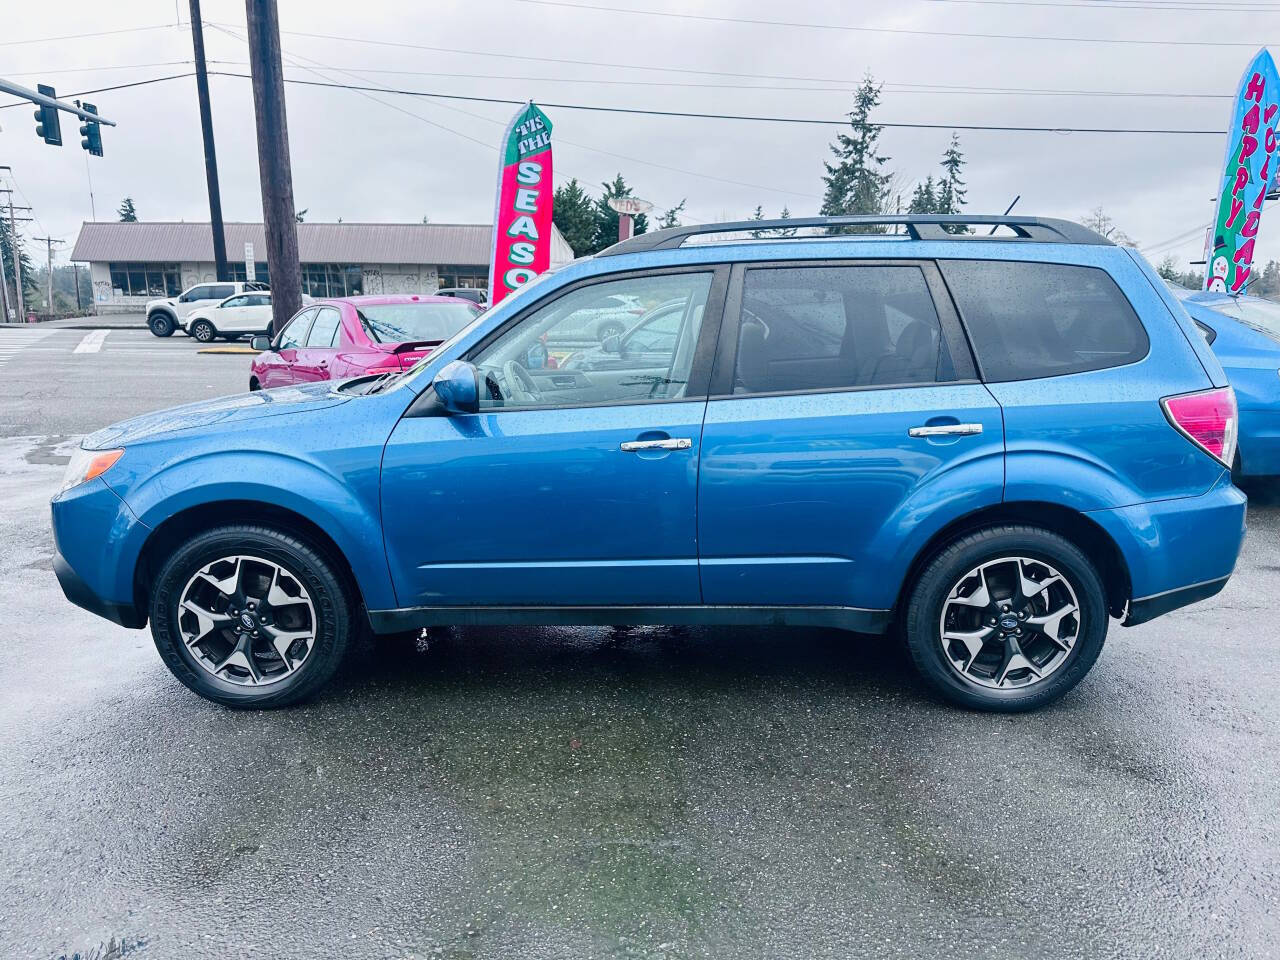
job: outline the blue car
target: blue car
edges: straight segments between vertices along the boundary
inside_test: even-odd
[[[301,700],[330,680],[356,632],[395,633],[440,624],[798,624],[902,636],[921,675],[941,696],[966,707],[1002,711],[1036,708],[1070,691],[1098,658],[1112,617],[1133,625],[1219,592],[1232,572],[1244,536],[1245,498],[1231,483],[1237,409],[1222,367],[1180,304],[1144,259],[1071,222],[1022,217],[823,218],[678,227],[639,236],[531,281],[404,374],[261,391],[141,416],[87,436],[52,504],[56,573],[69,600],[130,628],[150,627],[162,659],[193,692],[230,706],[273,707]],[[645,310],[677,302],[681,315],[658,363],[651,348],[589,370],[560,364],[548,346],[611,295]],[[824,235],[742,241],[745,230],[815,228]],[[951,232],[967,225],[999,225],[1002,235]]]
[[[1280,303],[1252,296],[1233,297],[1224,293],[1175,290],[1184,306],[1204,335],[1221,363],[1236,394],[1239,411],[1239,438],[1234,466],[1237,476],[1245,478],[1280,475]]]

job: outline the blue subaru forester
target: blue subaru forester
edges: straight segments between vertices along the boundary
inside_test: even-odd
[[[1244,536],[1245,498],[1230,482],[1237,412],[1224,372],[1188,316],[1145,260],[1072,222],[1025,218],[916,216],[715,224],[647,233],[536,279],[442,346],[409,374],[244,394],[139,417],[87,436],[52,504],[57,576],[71,601],[133,629],[150,623],[159,653],[180,681],[201,695],[231,706],[277,707],[310,695],[333,675],[357,630],[391,633],[444,624],[797,624],[902,635],[921,674],[941,695],[964,706],[1012,712],[1046,704],[1071,689],[1098,658],[1112,616],[1132,625],[1219,592],[1232,572]],[[601,341],[583,340],[592,315],[627,303],[632,326]],[[280,335],[306,338],[304,310]]]

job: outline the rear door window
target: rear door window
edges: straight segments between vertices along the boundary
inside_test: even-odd
[[[338,310],[331,308],[321,308],[318,313],[314,323],[306,339],[306,346],[314,348],[326,348],[332,346],[340,321],[340,316]]]
[[[841,265],[791,268],[756,268],[745,273],[733,393],[738,394],[793,392],[932,383],[938,380],[940,368],[951,369],[940,323],[923,271],[916,265]]]
[[[233,296],[236,292],[234,285],[227,284],[225,285],[216,285],[210,288],[207,296],[211,298],[222,299]]]
[[[984,378],[992,382],[1026,380],[1104,369],[1136,362],[1148,354],[1149,340],[1139,317],[1112,278],[1102,269],[1073,265],[1023,262],[943,260],[938,263],[970,335]]]

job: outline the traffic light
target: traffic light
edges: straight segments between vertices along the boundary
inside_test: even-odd
[[[91,155],[101,157],[103,153],[101,134],[101,125],[96,121],[87,121],[80,126],[81,144],[82,148],[88,151]],[[87,102],[78,104],[82,110],[93,114],[97,113],[96,106]]]
[[[50,145],[62,146],[58,108],[49,106],[39,106],[34,113],[37,135]],[[50,98],[56,98],[54,87],[43,84],[37,84],[38,92]]]

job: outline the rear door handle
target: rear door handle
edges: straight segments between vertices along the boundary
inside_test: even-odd
[[[690,449],[692,445],[691,438],[669,438],[667,439],[659,439],[636,441],[626,441],[619,444],[622,452],[633,452],[651,450],[677,450]]]
[[[981,434],[983,430],[983,425],[979,423],[958,423],[954,424],[946,424],[911,427],[908,431],[909,436],[914,438],[940,436],[965,436]]]

